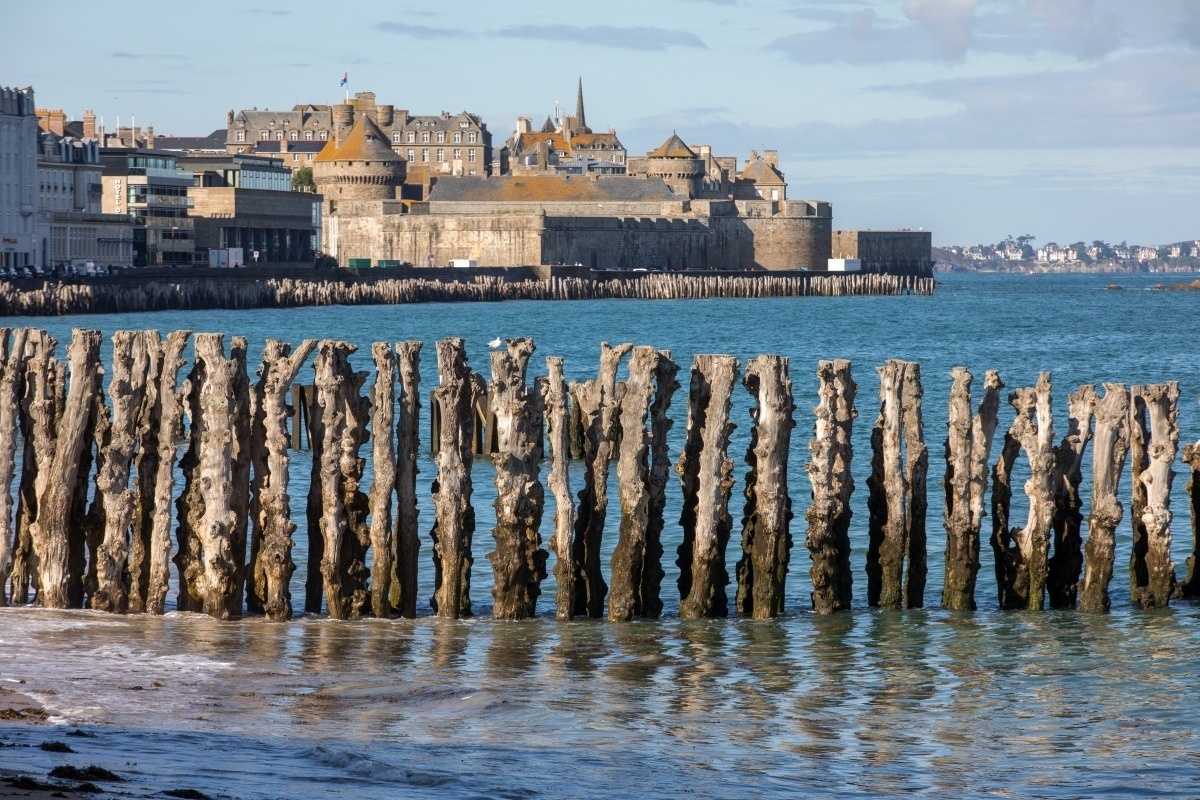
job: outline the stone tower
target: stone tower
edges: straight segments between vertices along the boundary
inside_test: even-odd
[[[697,198],[704,173],[704,161],[690,149],[675,132],[660,147],[647,153],[646,157],[641,160],[640,170],[645,175],[661,178],[677,194],[692,198]]]
[[[580,129],[586,129],[586,125],[584,103],[582,85],[582,79],[580,75],[578,82],[577,95],[576,111],[575,115],[576,123]]]
[[[385,135],[369,115],[361,115],[340,142],[330,140],[313,161],[313,177],[317,190],[328,201],[351,200],[394,200],[397,196],[397,189],[404,183],[406,162],[393,152]]]

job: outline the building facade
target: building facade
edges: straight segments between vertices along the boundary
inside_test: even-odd
[[[292,171],[278,159],[252,155],[196,152],[178,155],[178,168],[192,176],[192,186],[188,189],[197,263],[207,264],[209,250],[241,247],[245,263],[310,264],[321,247],[321,195],[291,190]]]
[[[406,162],[404,195],[414,200],[424,200],[433,181],[442,175],[490,176],[493,156],[491,134],[479,116],[466,111],[457,114],[411,115],[408,110],[377,103],[374,92],[359,92],[349,102],[333,105],[296,105],[291,111],[251,110],[229,111],[227,117],[226,148],[229,153],[266,154],[281,158],[285,166],[295,169],[310,166],[326,143],[348,134],[359,120],[369,118],[380,131],[391,150]]]
[[[128,216],[132,225],[132,267],[184,267],[194,264],[195,240],[193,221],[188,212],[191,202],[188,192],[193,182],[192,174],[178,168],[176,153],[148,148],[101,148],[100,157],[103,168],[102,183],[103,187],[102,206],[104,212]]]
[[[5,269],[40,264],[37,237],[37,178],[38,126],[33,88],[1,88],[0,89],[0,266]]]
[[[93,139],[78,139],[43,130],[39,136],[38,167],[39,210],[37,239],[40,265],[60,271],[84,261],[117,269],[132,266],[133,246],[132,224],[128,216],[102,213],[102,171],[98,143]]]

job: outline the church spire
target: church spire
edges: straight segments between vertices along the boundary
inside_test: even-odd
[[[582,85],[582,79],[580,75],[578,83],[576,113],[576,125],[581,129],[585,129],[586,125],[584,109],[584,105]]]

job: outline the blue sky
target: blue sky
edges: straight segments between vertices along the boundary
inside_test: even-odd
[[[373,90],[380,101],[421,114],[468,110],[482,115],[499,144],[509,136],[517,114],[543,120],[557,101],[573,109],[577,76],[584,80],[588,124],[597,131],[614,127],[631,154],[646,152],[677,131],[686,140],[744,160],[751,149],[778,149],[792,197],[832,201],[836,228],[926,228],[938,244],[972,244],[1032,233],[1038,243],[1101,239],[1154,245],[1200,237],[1200,0],[708,0],[607,0],[593,3],[461,0],[457,3],[279,0],[181,2],[160,0],[154,4],[110,3],[6,4],[2,14],[9,34],[0,53],[0,85],[35,87],[39,106],[62,108],[75,119],[89,106],[111,127],[118,117],[176,135],[204,134],[223,126],[226,110],[339,101],[338,77],[349,70],[351,91]]]

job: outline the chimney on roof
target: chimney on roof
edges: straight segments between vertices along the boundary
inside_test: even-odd
[[[748,161],[753,162],[758,158],[758,152],[755,150],[751,150],[750,155]]]
[[[532,121],[530,118],[521,116],[516,119],[516,134],[518,135],[532,132]]]
[[[82,129],[83,138],[88,139],[96,139],[96,114],[90,109],[85,109],[82,120],[83,124]]]
[[[772,167],[778,170],[778,164],[779,162],[777,150],[765,150],[763,155],[764,161]]]

